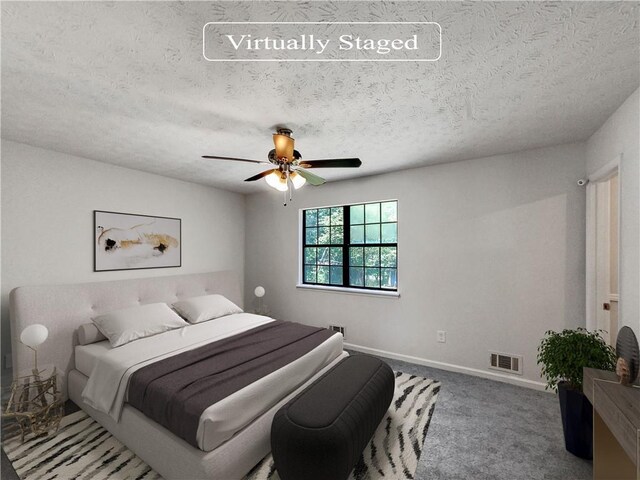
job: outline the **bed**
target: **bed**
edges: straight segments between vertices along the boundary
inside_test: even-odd
[[[333,336],[311,351],[206,409],[200,419],[196,447],[149,418],[128,403],[125,390],[113,390],[124,399],[116,414],[94,407],[85,402],[91,374],[98,370],[106,355],[114,354],[108,342],[78,345],[76,329],[96,315],[118,309],[161,302],[170,304],[183,299],[216,293],[223,295],[238,305],[242,305],[241,290],[237,276],[232,271],[70,285],[18,287],[11,292],[10,301],[14,371],[19,372],[30,367],[32,363],[31,351],[19,344],[19,334],[26,325],[41,323],[49,328],[49,339],[38,348],[39,364],[53,364],[60,371],[63,396],[72,400],[166,479],[230,479],[241,478],[268,453],[271,421],[276,410],[347,355],[342,350],[342,336]],[[206,322],[186,327],[187,337],[173,330],[156,337],[173,346],[171,335],[181,336],[184,348],[188,349],[195,345],[189,338],[228,338],[240,326],[246,330],[259,325],[271,325],[272,319],[248,314],[237,314],[220,323]],[[135,370],[125,363],[123,369],[125,382]],[[134,341],[143,347],[150,338]],[[97,390],[101,399],[105,390]]]

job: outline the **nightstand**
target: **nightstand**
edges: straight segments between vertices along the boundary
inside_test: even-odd
[[[58,428],[60,421],[64,415],[64,403],[58,387],[59,381],[57,369],[53,366],[46,367],[17,375],[9,388],[4,389],[2,396],[3,401],[2,412],[2,435],[4,439],[19,436],[23,442],[27,435],[37,436]]]

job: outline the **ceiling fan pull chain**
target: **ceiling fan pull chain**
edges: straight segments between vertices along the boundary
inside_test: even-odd
[[[284,197],[283,202],[283,206],[287,206],[287,192],[286,189],[283,193]]]
[[[289,174],[287,174],[287,180],[289,195],[289,202],[293,201],[292,200],[292,193],[293,189],[292,186],[292,182],[290,178],[289,179]]]

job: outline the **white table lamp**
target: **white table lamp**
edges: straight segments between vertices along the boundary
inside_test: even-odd
[[[37,363],[37,347],[46,341],[48,337],[48,329],[44,325],[38,324],[27,326],[21,333],[20,338],[21,343],[22,343],[34,351],[35,365],[36,372],[38,368]]]
[[[264,305],[263,297],[264,297],[266,292],[264,287],[258,285],[254,290],[254,294],[256,298],[256,308],[255,313],[259,315],[267,315],[268,313]]]

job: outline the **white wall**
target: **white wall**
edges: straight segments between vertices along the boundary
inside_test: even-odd
[[[347,342],[487,372],[489,349],[524,355],[524,379],[540,381],[535,359],[537,345],[546,330],[584,326],[584,260],[585,192],[575,181],[585,175],[584,144],[573,144],[417,169],[325,185],[316,189],[308,185],[296,193],[292,204],[283,208],[280,194],[272,191],[247,197],[246,228],[245,288],[246,304],[251,305],[253,288],[260,284],[268,290],[264,300],[274,316],[316,325],[341,324],[346,326]],[[298,253],[298,208],[387,199],[399,199],[399,299],[296,289]],[[447,331],[447,344],[436,343],[436,330]]]
[[[2,145],[2,356],[10,352],[8,308],[8,292],[20,285],[75,283],[193,273],[230,269],[244,273],[244,224],[245,200],[243,195],[154,175],[3,140]],[[182,267],[111,272],[93,272],[93,213],[94,209],[182,218]]]
[[[636,336],[640,337],[640,90],[636,90],[586,143],[587,170],[590,175],[622,153],[622,159],[619,175],[620,201],[620,211],[619,292],[620,296],[619,311],[619,327],[626,325],[634,329]]]

